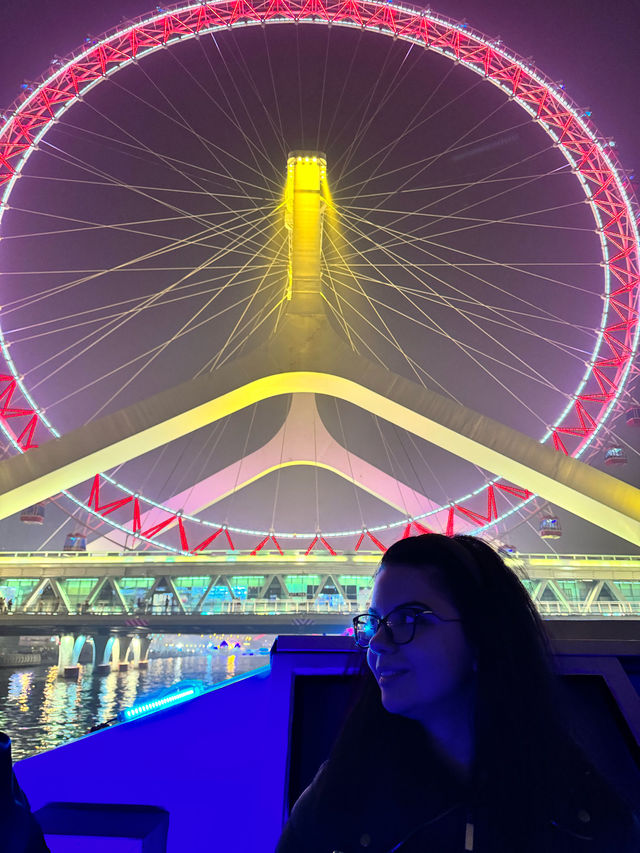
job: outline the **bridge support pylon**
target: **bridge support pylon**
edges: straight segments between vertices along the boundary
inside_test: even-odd
[[[149,664],[148,657],[148,653],[151,643],[151,638],[146,635],[135,634],[132,641],[133,663],[139,669],[147,669]]]
[[[86,635],[82,634],[65,634],[60,636],[60,640],[58,652],[58,676],[71,679],[76,679],[80,676],[81,667],[79,663],[79,659],[81,651],[86,641]]]
[[[148,665],[147,655],[152,640],[146,635],[135,634],[125,635],[111,632],[107,634],[98,634],[94,636],[94,661],[95,671],[100,674],[108,674],[113,671],[127,671],[130,665],[134,668],[145,669]],[[128,659],[131,651],[131,660]]]
[[[130,636],[122,635],[118,635],[115,640],[112,652],[115,670],[116,669],[121,672],[128,670],[129,666],[127,659],[130,646],[133,638]]]
[[[111,672],[112,668],[111,657],[112,659],[112,651],[117,635],[109,634],[94,635],[94,661],[95,671],[100,674],[107,674]]]

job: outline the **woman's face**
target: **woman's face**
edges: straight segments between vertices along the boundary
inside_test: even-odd
[[[474,656],[467,642],[460,621],[441,621],[433,614],[418,617],[414,639],[407,644],[395,645],[383,624],[371,640],[367,655],[368,664],[380,687],[382,703],[387,711],[427,723],[431,715],[446,708],[468,689],[473,674]],[[377,576],[374,585],[370,612],[382,618],[399,606],[407,603],[421,602],[444,619],[459,619],[459,614],[455,608],[430,580],[433,576],[429,567],[419,568],[394,565],[384,567]]]

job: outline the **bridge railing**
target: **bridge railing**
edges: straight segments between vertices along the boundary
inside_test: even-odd
[[[298,597],[296,598],[261,599],[224,600],[210,604],[201,611],[203,615],[212,614],[230,614],[239,613],[267,615],[271,614],[302,613],[334,613],[355,614],[363,612],[367,607],[354,601],[345,600],[330,602]]]
[[[610,601],[612,602],[599,601],[588,604],[581,602],[574,602],[566,604],[559,602],[536,601],[535,605],[542,616],[561,616],[565,615],[586,617],[591,616],[634,616],[640,619],[640,603],[632,602]]]
[[[636,555],[613,554],[612,555],[602,554],[570,554],[564,553],[560,554],[550,553],[530,553],[528,554],[519,554],[517,558],[526,563],[532,562],[537,563],[543,562],[551,564],[555,564],[565,562],[570,563],[575,562],[579,563],[596,565],[609,564],[615,565],[632,563],[637,564],[640,558]]]
[[[81,561],[90,562],[104,560],[108,562],[194,562],[210,560],[217,561],[229,559],[230,561],[245,560],[259,562],[263,559],[277,560],[281,557],[311,562],[330,559],[332,555],[325,551],[308,554],[304,550],[294,549],[285,549],[283,553],[265,548],[256,554],[249,550],[237,549],[232,551],[227,549],[209,550],[193,554],[168,554],[163,551],[90,552],[86,551],[22,551],[14,550],[0,551],[0,563],[14,560],[34,562],[41,560]],[[555,564],[565,562],[576,562],[595,565],[610,564],[614,566],[618,564],[638,563],[640,559],[638,555],[607,554],[585,554],[519,553],[512,557],[506,557],[507,561],[517,560],[526,563],[530,562]],[[348,557],[356,561],[368,562],[380,560],[381,554],[380,550],[366,550],[362,547],[357,553],[352,550],[336,550],[335,557]]]
[[[249,549],[225,549],[201,551],[196,554],[168,554],[164,551],[91,552],[87,551],[0,551],[0,561],[23,560],[28,559],[35,562],[39,560],[78,560],[88,562],[104,560],[122,562],[196,562],[210,559],[218,561],[227,558],[231,561],[249,559],[256,562],[265,559],[276,560],[286,558],[304,559],[309,562],[347,556],[365,562],[381,559],[380,549],[370,550],[363,548],[356,552],[352,550],[337,550],[333,555],[325,551],[318,551],[308,554],[306,550],[294,549],[286,549],[282,552],[265,548],[256,553]]]
[[[348,617],[363,612],[367,607],[360,602],[341,599],[336,595],[332,601],[298,597],[267,599],[238,599],[207,602],[205,607],[195,612],[174,603],[154,605],[150,604],[143,608],[132,608],[128,616],[166,616],[183,617],[241,615],[273,616],[285,614],[342,614]],[[588,604],[584,602],[535,601],[536,606],[542,617],[628,617],[640,619],[640,602],[599,601]],[[80,616],[123,615],[122,609],[115,606],[98,604],[89,609],[81,607],[67,615],[60,605],[40,606],[29,611],[18,610],[15,614],[5,613],[0,615],[2,619],[26,615],[33,616],[76,615]]]
[[[361,613],[367,607],[354,601],[345,600],[332,602],[294,597],[274,599],[242,599],[207,602],[206,607],[194,612],[186,606],[184,611],[176,604],[148,604],[142,608],[131,608],[130,615],[200,615],[256,614],[261,615],[272,615],[292,613]],[[67,615],[123,615],[122,607],[98,603],[88,609],[82,605]],[[39,602],[38,606],[26,611],[18,609],[17,614],[40,615],[66,615],[62,605],[54,603],[47,605]]]

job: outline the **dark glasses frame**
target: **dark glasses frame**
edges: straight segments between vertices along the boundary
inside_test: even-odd
[[[376,616],[375,614],[367,613],[356,615],[352,620],[354,628],[354,640],[359,647],[364,649],[369,648],[370,640],[365,644],[358,641],[358,623],[359,619],[378,620],[372,637],[379,631],[381,625],[383,625],[389,638],[394,645],[405,645],[411,642],[415,637],[417,621],[413,620],[411,635],[409,639],[402,642],[397,642],[394,637],[393,630],[389,624],[388,620],[393,614],[399,610],[413,610],[415,616],[421,615],[427,613],[435,616],[439,621],[446,622],[458,622],[463,621],[459,618],[445,618],[438,615],[432,608],[421,602],[409,602],[398,605],[394,608],[384,617]]]

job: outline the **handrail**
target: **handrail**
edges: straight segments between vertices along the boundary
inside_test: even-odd
[[[46,559],[76,559],[95,562],[112,559],[127,561],[156,562],[197,562],[209,559],[216,560],[224,559],[233,562],[246,557],[252,562],[259,562],[266,558],[273,560],[292,558],[306,562],[332,561],[333,557],[348,557],[356,561],[368,562],[379,561],[381,554],[379,549],[372,551],[361,549],[357,552],[351,551],[336,551],[334,555],[320,551],[308,554],[303,550],[285,549],[282,553],[274,549],[263,548],[257,555],[248,549],[202,551],[195,554],[168,554],[163,551],[154,552],[130,551],[119,552],[53,551],[32,552],[26,551],[0,551],[0,561],[6,559],[29,559],[35,561]]]
[[[254,555],[249,549],[244,550],[214,549],[191,554],[169,554],[165,552],[119,551],[94,553],[85,551],[19,551],[0,551],[0,561],[7,559],[32,560],[60,559],[69,560],[78,559],[91,562],[115,560],[149,562],[165,562],[169,563],[226,559],[231,562],[246,558],[251,562],[258,562],[265,558],[286,561],[291,558],[299,559],[305,562],[324,562],[333,560],[330,552],[316,552],[307,554],[305,550],[285,549],[283,554],[274,549],[265,549]],[[507,562],[516,561],[520,562],[541,561],[552,563],[580,561],[599,562],[631,562],[640,564],[640,554],[631,555],[567,554],[533,553],[529,554],[515,554],[511,557],[506,557]],[[353,551],[336,551],[335,557],[350,557],[355,561],[371,562],[379,560],[381,555],[379,550],[366,551],[362,549],[357,552]]]
[[[95,605],[91,610],[65,614],[59,609],[47,609],[24,611],[19,610],[14,614],[1,614],[0,619],[23,615],[35,616],[68,615],[85,618],[93,615],[170,616],[182,619],[203,616],[219,616],[243,614],[265,616],[276,616],[284,614],[337,614],[352,615],[363,611],[363,604],[335,595],[330,602],[298,597],[270,599],[250,599],[218,600],[208,603],[207,607],[197,612],[189,611],[185,613],[177,606],[150,605],[144,608],[134,609],[127,615],[120,609],[107,605]],[[588,604],[582,602],[534,601],[541,615],[591,616],[598,615],[640,618],[640,602],[599,601]]]

